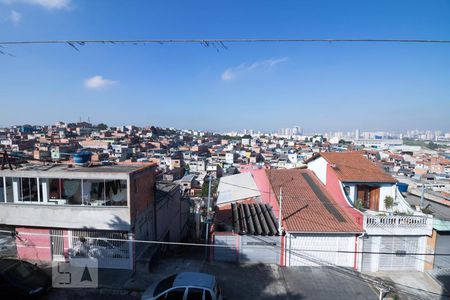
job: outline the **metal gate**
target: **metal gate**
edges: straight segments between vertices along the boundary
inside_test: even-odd
[[[281,248],[280,247],[280,236],[262,236],[240,235],[214,235],[214,244],[221,246],[213,248],[214,254],[214,260],[221,261],[248,263],[259,263],[278,264],[280,261]]]
[[[280,255],[281,251],[280,242],[280,236],[253,236],[247,235],[245,236],[241,236],[240,242],[240,246],[239,261],[246,263],[259,263],[278,264],[280,261]]]
[[[99,268],[124,269],[133,269],[133,257],[132,244],[128,240],[128,233],[122,232],[90,231],[72,230],[69,235],[69,258],[72,259],[79,257],[97,259]]]
[[[420,239],[419,237],[395,236],[382,236],[381,239],[379,261],[379,271],[404,270],[418,270],[418,262],[419,258],[414,255],[408,253],[420,253],[419,243]]]
[[[239,257],[238,254],[237,244],[239,236],[233,235],[214,235],[214,244],[221,246],[212,248],[214,255],[214,260],[218,261],[233,262],[237,262]]]
[[[353,267],[354,263],[354,255],[355,235],[343,235],[321,234],[314,235],[302,234],[289,234],[288,239],[287,266],[320,266],[324,264],[336,265],[346,267]]]
[[[437,235],[435,253],[438,254],[446,254],[449,252],[450,248],[450,233],[446,232],[438,232]],[[434,265],[434,269],[445,269],[450,270],[450,259],[448,256],[440,255],[436,255],[435,258]]]
[[[64,231],[60,229],[50,229],[50,239],[51,247],[52,261],[63,261],[65,260],[64,253]]]

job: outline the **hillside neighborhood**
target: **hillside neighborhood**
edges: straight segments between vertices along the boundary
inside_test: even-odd
[[[195,270],[237,265],[241,268],[269,266],[285,274],[325,268],[362,281],[369,294],[349,297],[365,299],[387,296],[404,295],[406,285],[409,294],[430,295],[448,293],[450,265],[447,255],[450,247],[450,153],[444,140],[441,147],[433,150],[404,144],[402,140],[373,138],[363,142],[359,139],[328,138],[322,135],[302,135],[297,131],[284,134],[242,134],[228,135],[197,131],[149,127],[93,125],[87,122],[71,123],[60,122],[51,126],[17,126],[0,130],[1,155],[0,188],[0,255],[15,257],[45,266],[53,263],[74,261],[81,256],[98,262],[98,269],[121,273],[117,282],[99,272],[99,285],[116,285],[124,296],[138,296],[147,283],[159,276],[155,269],[170,268],[170,261],[182,259]]]

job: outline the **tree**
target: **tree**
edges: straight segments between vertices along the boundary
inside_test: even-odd
[[[391,209],[393,207],[394,201],[393,197],[389,196],[386,196],[384,200],[384,202],[386,209]]]
[[[97,128],[101,130],[105,130],[108,129],[108,125],[105,124],[105,123],[101,123],[97,125]]]

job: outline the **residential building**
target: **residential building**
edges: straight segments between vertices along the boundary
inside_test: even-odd
[[[379,169],[374,163],[358,152],[334,152],[332,153],[320,153],[308,161],[308,168],[314,172],[326,188],[341,206],[348,206],[354,208],[351,213],[356,223],[362,224],[366,235],[363,239],[363,243],[358,245],[359,252],[364,253],[358,257],[358,269],[371,272],[378,271],[405,270],[416,270],[423,271],[425,267],[425,260],[419,255],[412,255],[406,253],[425,253],[427,246],[427,239],[432,233],[433,217],[412,209],[400,192],[393,177]]]

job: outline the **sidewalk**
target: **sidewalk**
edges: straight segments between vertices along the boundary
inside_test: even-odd
[[[427,299],[450,299],[441,295],[445,293],[444,292],[443,287],[439,284],[430,276],[426,272],[412,271],[391,271],[387,272],[376,272],[371,274],[392,283],[398,290],[398,294],[403,296],[407,298],[412,298],[417,297]]]

